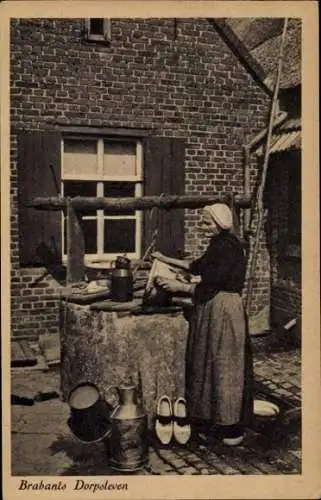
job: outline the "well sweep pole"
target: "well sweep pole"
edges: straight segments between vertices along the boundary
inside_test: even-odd
[[[288,19],[285,17],[281,40],[278,64],[277,76],[273,94],[273,98],[272,103],[266,144],[262,174],[261,182],[258,189],[257,198],[258,219],[252,256],[249,263],[248,282],[248,287],[246,301],[246,307],[248,315],[250,315],[253,292],[253,279],[256,268],[256,264],[258,252],[260,236],[264,215],[263,198],[267,174],[270,152],[270,147],[274,122],[277,108],[278,96],[279,89],[282,71],[283,59],[283,54],[286,34]]]

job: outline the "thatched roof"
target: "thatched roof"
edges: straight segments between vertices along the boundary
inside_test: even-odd
[[[293,151],[301,149],[301,122],[300,118],[295,118],[297,119],[290,118],[280,125],[275,127],[271,138],[270,149],[270,154],[277,153],[288,151]],[[264,151],[264,145],[261,140],[261,143],[255,152],[257,156],[263,155]]]
[[[225,20],[240,39],[263,69],[266,75],[265,83],[271,88],[274,83],[276,75],[284,19],[261,18],[259,19],[250,18],[244,19],[234,18]],[[289,19],[288,24],[284,52],[281,83],[280,88],[285,89],[299,85],[301,82],[301,19]]]
[[[283,21],[282,19],[252,18],[228,18],[228,23],[250,51],[254,49],[269,39],[280,34],[282,30]]]

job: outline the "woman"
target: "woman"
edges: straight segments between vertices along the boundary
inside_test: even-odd
[[[190,318],[190,324],[186,354],[186,397],[188,414],[192,422],[201,421],[211,426],[227,445],[236,445],[242,442],[244,435],[244,426],[251,417],[253,408],[252,389],[252,362],[246,317],[241,296],[245,275],[245,261],[243,249],[238,239],[232,232],[232,213],[227,205],[219,203],[204,207],[202,215],[202,224],[206,234],[210,237],[208,248],[200,258],[190,263],[156,254],[154,255],[170,264],[175,264],[202,278],[198,285],[184,284],[178,281],[161,278],[156,279],[156,286],[169,293],[189,295],[193,297],[194,308]]]

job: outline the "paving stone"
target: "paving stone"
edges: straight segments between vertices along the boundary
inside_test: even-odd
[[[163,461],[156,453],[150,453],[149,456],[149,465],[148,463],[149,469],[153,472],[151,473],[159,474],[163,473],[166,471],[168,471],[172,469],[165,463]]]
[[[187,474],[185,475],[190,474],[195,474],[195,473],[199,474],[199,470],[198,472],[195,468],[191,467],[184,467],[180,469],[180,473]]]
[[[180,468],[185,467],[190,467],[197,468],[197,465],[194,465],[198,463],[197,459],[195,459],[195,457],[191,459],[186,456],[183,451],[180,455],[183,460],[183,464],[179,466]],[[175,465],[176,467],[176,463],[175,461]]]
[[[199,461],[198,457],[194,454],[190,453],[186,453],[185,451],[181,451],[180,453],[179,451],[179,455],[183,457],[185,461],[187,461],[189,463],[194,463],[192,464],[199,462]]]
[[[293,464],[279,458],[279,457],[277,458],[272,458],[268,460],[268,463],[276,468],[279,474],[290,474],[288,473],[295,474],[299,472],[299,471],[295,466],[294,468]]]
[[[300,450],[290,450],[290,453],[294,455],[299,459],[301,460],[302,456],[302,451]]]
[[[185,460],[180,459],[174,456],[175,457],[171,457],[171,460],[174,467],[179,468],[180,468],[186,465],[186,464]]]
[[[238,471],[227,463],[219,458],[219,457],[212,452],[210,452],[205,446],[205,448],[202,452],[202,457],[206,463],[213,467],[219,472],[223,474],[236,474],[240,472]]]
[[[284,392],[282,392],[283,395],[287,397],[289,397],[290,396],[291,398],[291,392],[288,390],[284,389]]]
[[[197,459],[199,460],[194,460],[193,462],[193,466],[198,469],[201,469],[203,467],[204,463],[201,459]]]
[[[301,392],[301,388],[296,386],[292,386],[291,388],[291,392],[295,394],[297,394]]]
[[[173,451],[172,451],[168,449],[159,449],[159,455],[163,458],[167,460],[171,460],[175,455],[173,455]]]
[[[178,460],[177,455],[173,452],[169,450],[159,450],[159,454],[162,459],[163,459],[164,463],[164,473],[168,470],[174,470],[176,473],[181,474],[180,469],[176,464],[177,460]],[[183,461],[182,460],[182,465],[186,465],[187,464]]]
[[[265,474],[276,474],[278,470],[274,467],[273,467],[268,463],[266,461],[263,457],[258,456],[256,453],[253,453],[247,457],[249,463],[262,473]]]
[[[299,421],[287,423],[280,435],[276,433],[269,438],[251,430],[243,445],[233,448],[209,442],[204,434],[184,447],[180,447],[173,444],[169,447],[162,447],[157,441],[151,445],[148,465],[136,474],[151,475],[170,475],[267,474],[298,474],[301,470],[301,442]],[[72,436],[66,423],[69,412],[68,406],[58,399],[36,403],[32,407],[12,406],[12,470],[15,475],[96,475],[117,474],[109,467],[105,447],[97,445],[83,445]],[[301,407],[301,363],[299,350],[288,350],[273,352],[273,345],[261,339],[254,354],[254,367],[255,379],[266,393],[280,397],[294,409]],[[46,373],[27,370],[12,373],[12,392],[18,396],[35,395],[40,391],[59,391],[59,370]]]
[[[220,454],[221,459],[222,458],[228,463],[233,466],[233,468],[237,470],[242,474],[257,474],[255,475],[261,474],[261,471],[259,470],[252,464],[247,461],[244,456],[242,458],[232,453],[229,455]],[[234,450],[234,448],[230,451]],[[236,447],[236,451],[238,450]]]
[[[282,395],[288,395],[292,393],[288,393],[290,392],[284,389],[278,389],[278,393]]]

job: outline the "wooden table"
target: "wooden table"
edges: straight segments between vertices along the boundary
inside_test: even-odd
[[[141,400],[148,414],[150,426],[154,417],[158,398],[164,394],[174,399],[184,394],[185,366],[185,349],[188,327],[182,308],[160,310],[156,313],[150,314],[142,313],[134,306],[132,312],[110,310],[105,301],[100,304],[82,305],[62,299],[61,306],[61,389],[64,400],[67,401],[70,390],[80,383],[85,382],[95,383],[107,400],[114,405],[116,401],[115,391],[107,390],[111,386],[118,386],[131,377],[140,389]]]

